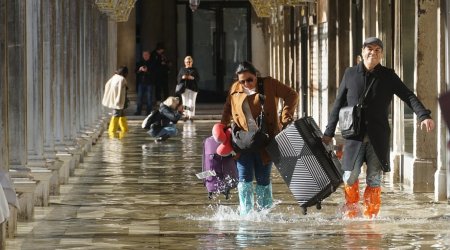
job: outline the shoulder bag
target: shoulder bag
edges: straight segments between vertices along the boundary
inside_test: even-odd
[[[353,106],[347,106],[340,109],[339,116],[339,127],[341,131],[342,137],[345,139],[353,139],[359,137],[361,132],[362,114],[364,107],[364,101],[367,95],[375,80],[374,77],[371,82],[360,98],[358,104]]]
[[[261,112],[256,119],[256,123],[258,127],[258,130],[249,131],[245,131],[240,128],[234,123],[232,125],[232,145],[235,152],[258,152],[269,144],[269,137],[266,126],[264,120],[264,105],[265,97],[264,92],[263,79],[258,78],[258,84],[259,96],[261,108]]]

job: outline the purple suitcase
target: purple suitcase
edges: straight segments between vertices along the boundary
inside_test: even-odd
[[[204,139],[203,146],[202,171],[214,171],[216,175],[214,176],[209,176],[204,179],[204,184],[208,191],[208,198],[212,198],[213,193],[221,193],[225,195],[226,199],[228,199],[230,190],[236,187],[238,182],[238,177],[236,165],[236,161],[230,156],[223,157],[217,154],[216,151],[217,148],[220,144],[216,142],[212,136]]]

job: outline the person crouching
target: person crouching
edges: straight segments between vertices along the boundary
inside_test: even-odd
[[[155,142],[161,142],[166,140],[170,137],[177,135],[178,131],[176,127],[176,123],[181,119],[183,112],[183,108],[178,97],[169,96],[165,101],[160,104],[159,113],[160,111],[160,118],[159,122],[153,124],[148,132],[151,136],[156,137]]]

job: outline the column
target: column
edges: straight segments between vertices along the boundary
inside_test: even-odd
[[[44,157],[46,161],[47,168],[53,171],[53,175],[50,181],[49,192],[51,195],[55,195],[59,194],[59,173],[64,170],[62,168],[62,161],[58,160],[56,155],[55,140],[56,121],[55,106],[57,105],[56,78],[57,73],[55,69],[56,65],[55,60],[56,53],[55,52],[55,24],[56,26],[55,17],[55,0],[42,0],[42,62],[43,100],[43,131],[42,131],[44,143]]]
[[[7,56],[6,64],[7,72],[7,80],[5,81],[8,89],[7,108],[8,106],[8,127],[9,163],[11,167],[26,166],[27,162],[27,108],[27,94],[26,57],[26,43],[25,32],[26,8],[25,1],[22,0],[18,1],[8,1],[7,5],[7,13],[14,13],[7,16],[7,46],[6,50]]]
[[[438,83],[437,74],[438,65],[437,60],[437,36],[438,32],[437,27],[437,5],[436,1],[416,1],[417,5],[417,13],[415,26],[417,37],[415,52],[416,75],[415,76],[415,89],[418,96],[425,106],[432,111],[432,116],[436,122],[439,115],[437,108],[436,96]],[[434,192],[434,174],[436,170],[437,145],[436,130],[429,133],[422,131],[419,126],[414,126],[414,145],[413,149],[414,155],[414,160],[412,174],[407,181],[410,182],[413,192]],[[414,120],[415,124],[419,123],[415,115]]]
[[[7,101],[8,89],[8,84],[3,84],[7,82],[6,67],[0,67],[0,127],[0,170],[8,171],[9,167],[9,160],[8,137],[8,116],[7,109],[8,105]],[[1,0],[0,3],[0,65],[7,65],[6,54],[6,30],[7,25],[6,18],[6,0]]]
[[[64,63],[62,55],[63,47],[63,39],[64,35],[63,22],[64,13],[63,8],[63,1],[56,0],[54,3],[55,8],[54,23],[55,23],[54,30],[54,54],[54,81],[53,88],[55,100],[54,101],[53,110],[55,122],[55,131],[54,129],[55,145],[57,151],[61,151],[65,150],[64,142],[64,138],[63,134],[65,129],[63,121],[64,107],[64,96],[63,87],[65,79],[64,76],[64,69],[63,65]]]
[[[55,55],[54,50],[54,39],[55,29],[54,14],[55,16],[54,7],[54,0],[42,0],[42,5],[43,12],[42,19],[42,37],[43,41],[42,52],[42,68],[43,72],[42,76],[43,80],[43,125],[44,147],[44,154],[46,159],[55,159],[55,155],[56,153],[54,145],[55,118],[53,110],[55,103],[54,79],[55,73],[54,66],[55,68],[54,59]]]
[[[438,147],[437,158],[437,165],[438,169],[435,174],[435,201],[443,201],[447,199],[447,190],[446,169],[447,161],[446,157],[447,149],[447,138],[446,140],[447,127],[441,115],[438,115],[436,118]],[[438,59],[439,66],[438,84],[438,94],[446,92],[447,88],[446,83],[446,71],[445,64],[447,57],[446,51],[445,46],[446,48],[445,27],[445,2],[441,0],[439,4],[439,15],[438,26],[439,38],[438,42],[439,46]],[[441,114],[441,111],[438,105],[438,110],[439,114]]]
[[[79,10],[78,33],[83,35],[78,36],[78,56],[79,58],[78,63],[79,87],[79,91],[80,93],[78,97],[79,113],[79,117],[80,129],[85,129],[88,125],[85,119],[87,115],[88,110],[87,103],[87,81],[86,77],[87,71],[85,64],[85,60],[86,56],[85,51],[85,37],[88,30],[86,26],[85,18],[86,12],[86,5],[87,5],[86,1],[81,1],[79,4]]]
[[[26,0],[26,63],[27,103],[27,133],[28,165],[39,166],[45,166],[44,156],[43,123],[43,95],[42,54],[41,25],[41,2],[33,0]]]
[[[71,118],[73,127],[72,130],[72,139],[79,137],[81,132],[80,111],[79,105],[80,101],[80,85],[79,76],[80,71],[78,62],[80,58],[79,47],[79,37],[81,33],[78,32],[79,18],[79,10],[78,8],[80,1],[69,1],[70,18],[69,22],[69,30],[71,34],[71,45],[70,49],[71,53],[70,57],[71,65],[70,78],[72,78],[71,93]]]
[[[70,20],[72,17],[70,11],[70,1],[66,0],[60,0],[63,4],[63,11],[64,15],[62,20],[63,34],[63,43],[62,50],[59,52],[63,54],[62,62],[64,75],[63,75],[62,92],[64,96],[63,103],[64,110],[63,114],[64,138],[64,144],[67,146],[73,146],[73,139],[72,132],[74,128],[72,123],[73,119],[72,118],[73,112],[72,108],[73,102],[73,94],[71,93],[73,82],[73,80],[71,76],[72,72],[72,63],[71,58],[72,54],[71,39],[73,35],[70,29]]]
[[[445,11],[446,21],[445,19],[446,25],[445,24],[446,30],[446,35],[445,33],[446,41],[445,40],[446,47],[446,55],[449,55],[450,51],[450,33],[449,29],[450,25],[450,0],[445,0]],[[445,65],[446,73],[447,91],[450,90],[450,63],[449,56],[447,56],[445,60],[446,62],[446,67]],[[448,165],[447,164],[447,169],[446,173],[447,177],[447,198],[450,203],[450,166]],[[449,164],[450,164],[449,158],[450,160],[450,155],[448,150],[447,149],[446,159],[448,164]],[[448,132],[447,133],[447,141],[449,141],[450,140]]]
[[[129,92],[136,92],[135,89],[136,86],[135,81],[135,74],[133,74],[136,62],[135,54],[136,48],[135,33],[136,35],[136,25],[135,8],[132,9],[129,18],[127,22],[117,23],[117,64],[114,69],[121,65],[126,65],[129,69],[130,72],[127,77],[127,81],[129,86]],[[165,25],[161,23],[159,28],[161,28]],[[164,41],[166,46],[168,41]],[[150,46],[150,50],[154,49]],[[157,45],[155,43],[153,46]]]
[[[401,169],[402,163],[402,156],[405,150],[404,149],[405,141],[404,134],[404,104],[402,100],[394,95],[393,104],[393,111],[392,120],[393,126],[392,130],[393,144],[393,149],[392,153],[393,157],[392,175],[393,181],[401,181],[402,177]],[[403,15],[401,6],[403,2],[399,1],[395,1],[395,23],[394,32],[400,35],[395,36],[394,47],[394,68],[398,75],[403,79],[402,72],[403,67],[402,56],[402,36],[403,32],[402,25],[402,17]]]

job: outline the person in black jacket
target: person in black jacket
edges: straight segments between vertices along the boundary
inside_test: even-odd
[[[168,78],[170,62],[169,61],[165,54],[165,48],[164,43],[158,42],[155,49],[151,52],[150,57],[150,64],[151,70],[150,72],[152,84],[154,84],[155,88],[155,97],[157,101],[161,101],[169,96],[168,83]]]
[[[178,97],[169,96],[165,101],[161,103],[159,109],[160,117],[159,126],[152,126],[148,132],[151,136],[156,137],[155,142],[159,142],[167,140],[169,137],[177,135],[178,131],[176,127],[176,123],[182,118],[183,108]]]
[[[380,187],[382,172],[390,172],[390,148],[390,129],[388,119],[389,106],[394,94],[407,104],[417,115],[422,128],[425,127],[426,131],[434,130],[434,123],[430,115],[431,111],[425,108],[414,93],[408,89],[394,71],[381,65],[380,62],[383,56],[383,44],[381,40],[375,37],[370,37],[364,41],[362,51],[362,61],[356,66],[347,68],[340,85],[337,96],[330,114],[328,123],[322,139],[324,143],[329,144],[335,134],[336,126],[338,122],[340,109],[345,106],[353,106],[357,104],[366,87],[373,81],[373,85],[370,89],[364,102],[364,107],[362,117],[362,132],[359,137],[346,140],[342,162],[342,167],[344,171],[343,177],[346,203],[344,207],[344,217],[353,218],[360,214],[359,205],[359,184],[358,179],[364,160],[367,166],[366,187],[364,194],[363,213],[365,217],[372,218],[378,215],[381,203],[381,191]]]
[[[186,56],[184,60],[185,67],[182,67],[179,71],[177,78],[177,82],[178,82],[177,86],[185,86],[181,89],[176,89],[175,94],[177,96],[182,96],[182,102],[186,112],[186,118],[192,121],[192,118],[195,114],[195,105],[198,89],[198,82],[200,81],[200,77],[197,69],[193,65],[193,58],[190,56]],[[190,90],[192,91],[185,91]]]
[[[137,63],[136,68],[136,72],[137,94],[137,109],[134,115],[141,115],[143,103],[144,96],[146,96],[146,115],[150,114],[152,107],[152,88],[150,60],[150,52],[146,50],[142,52],[142,60]]]

